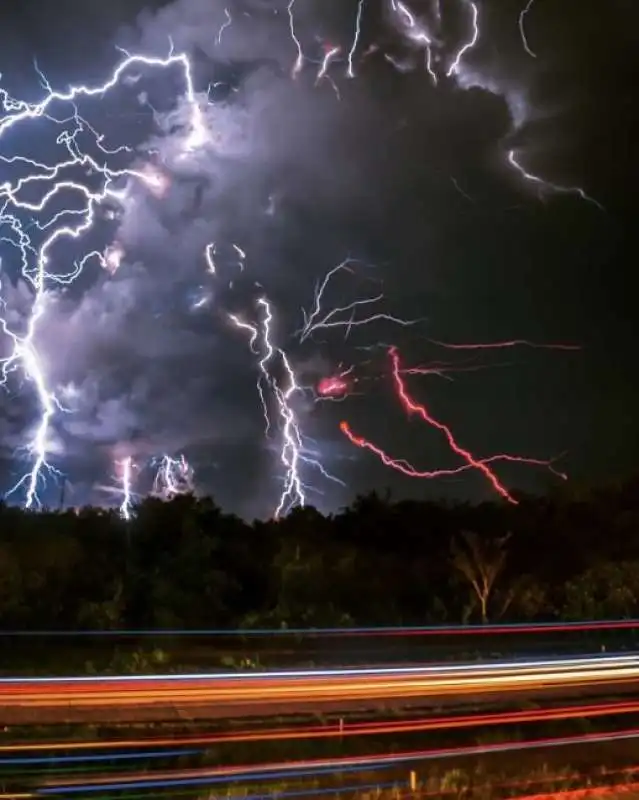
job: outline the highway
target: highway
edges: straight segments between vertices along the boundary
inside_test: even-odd
[[[0,725],[62,723],[134,723],[199,719],[204,720],[362,711],[378,711],[382,709],[432,709],[444,704],[461,707],[525,697],[557,700],[573,696],[614,695],[635,691],[639,686],[639,656],[623,654],[458,664],[339,669],[291,670],[211,674],[66,678],[0,678]]]
[[[86,775],[35,779],[33,789],[11,797],[75,796],[99,792],[152,791],[190,787],[221,788],[240,781],[246,797],[261,798],[272,796],[272,792],[249,795],[252,787],[309,779],[334,781],[338,778],[354,780],[358,774],[376,776],[377,781],[371,788],[393,785],[385,782],[398,772],[406,774],[417,765],[437,761],[547,749],[564,748],[628,741],[635,742],[639,737],[639,729],[633,728],[611,733],[582,734],[560,737],[547,737],[516,742],[506,741],[473,745],[401,751],[392,753],[262,762],[249,764],[156,770],[150,773],[148,769],[111,773],[107,775]],[[318,788],[314,791],[296,791],[289,796],[323,795],[326,791]],[[331,794],[337,794],[335,784]],[[355,785],[351,789],[363,788]]]

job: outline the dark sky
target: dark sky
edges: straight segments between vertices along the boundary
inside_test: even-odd
[[[432,0],[406,2],[417,23],[412,30],[390,0],[365,0],[353,80],[345,75],[358,3],[350,0],[296,0],[295,28],[307,59],[298,77],[290,76],[296,54],[282,0],[181,0],[171,3],[10,0],[3,4],[0,39],[1,86],[13,97],[36,103],[44,97],[33,60],[57,90],[76,82],[103,83],[122,56],[114,47],[165,57],[169,39],[192,58],[194,82],[205,110],[210,140],[195,153],[183,153],[188,108],[180,69],[132,69],[103,97],[78,102],[78,112],[112,149],[129,144],[133,151],[104,157],[85,126],[80,147],[113,169],[160,167],[169,184],[161,198],[132,179],[122,203],[98,206],[97,223],[81,241],[61,241],[52,251],[49,271],[59,277],[86,253],[119,241],[126,253],[113,277],[93,257],[72,286],[62,288],[49,281],[34,342],[50,388],[68,411],[55,412],[48,436],[49,462],[66,475],[68,502],[109,502],[115,460],[133,457],[135,489],[144,494],[153,484],[152,458],[184,454],[194,469],[197,490],[213,494],[224,507],[249,516],[272,513],[282,488],[277,415],[268,441],[256,388],[256,358],[228,314],[256,322],[258,297],[268,297],[276,317],[273,333],[305,386],[354,364],[352,394],[339,402],[313,402],[312,392],[292,397],[309,448],[344,487],[302,464],[308,501],[331,511],[365,490],[390,487],[399,496],[493,497],[490,485],[477,472],[433,481],[404,478],[349,443],[338,429],[341,419],[389,453],[424,470],[459,466],[442,435],[405,415],[392,389],[384,343],[397,345],[407,366],[452,361],[469,371],[407,378],[412,395],[454,430],[461,444],[483,458],[503,451],[542,459],[566,453],[558,464],[576,484],[622,478],[636,470],[638,379],[635,365],[637,348],[634,195],[636,124],[634,117],[639,9],[632,0],[536,0],[525,19],[529,55],[517,26],[522,4],[511,0],[478,2],[480,37],[449,79],[446,70],[469,35],[473,9],[463,0]],[[422,320],[408,329],[382,320],[345,335],[344,327],[322,332],[300,344],[301,308],[312,308],[314,285],[347,256],[359,261],[337,276],[326,295],[326,309],[384,292],[377,311]],[[51,164],[65,156],[55,137],[72,127],[69,105],[51,108],[58,122],[27,120],[0,134],[0,189],[28,174],[16,155]],[[8,489],[34,462],[20,447],[33,435],[38,412],[37,394],[18,369],[0,400],[3,485]],[[2,292],[10,331],[24,331],[34,294],[19,278],[19,252],[2,243]],[[482,343],[513,339],[580,344],[580,351],[521,348],[453,353],[430,342]],[[53,228],[36,228],[64,208],[80,209],[77,195],[61,193],[43,213],[17,212],[36,249]],[[554,480],[545,469],[504,463],[494,468],[507,486],[541,491]],[[418,25],[430,36],[437,87],[426,72],[424,47],[410,40]],[[321,56],[330,45],[342,47],[325,80],[316,82]],[[511,148],[525,168],[549,183],[526,182],[506,161]],[[101,177],[76,167],[63,176],[99,189]],[[35,203],[55,184],[42,182],[19,197]],[[215,241],[217,276],[207,275],[204,249]],[[601,207],[573,193],[553,191],[552,186],[582,187]],[[60,491],[54,484],[40,496],[51,503]],[[219,37],[227,8],[234,22]],[[0,356],[11,354],[10,338],[3,337]],[[283,380],[282,364],[273,361],[275,380]],[[247,252],[241,268],[233,243]]]

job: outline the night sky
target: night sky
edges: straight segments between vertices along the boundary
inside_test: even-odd
[[[273,342],[285,351],[302,385],[310,387],[350,366],[350,397],[315,402],[311,388],[291,400],[312,456],[345,485],[325,479],[312,465],[301,465],[308,502],[331,512],[368,490],[391,488],[395,496],[489,499],[496,494],[478,471],[432,481],[405,478],[352,445],[338,429],[341,419],[394,457],[425,470],[460,466],[442,434],[407,416],[394,394],[386,346],[397,345],[406,367],[454,362],[461,371],[406,378],[411,394],[454,431],[460,443],[482,458],[504,452],[544,459],[564,454],[557,465],[576,485],[623,478],[635,471],[638,430],[636,223],[632,218],[637,127],[634,117],[639,6],[631,0],[536,0],[524,19],[530,55],[523,46],[518,23],[522,2],[478,1],[480,37],[451,77],[445,73],[471,32],[472,7],[463,0],[440,0],[417,0],[405,3],[431,40],[436,87],[426,69],[425,50],[391,0],[365,0],[352,80],[346,75],[358,4],[349,0],[296,0],[295,29],[306,58],[299,75],[291,77],[297,54],[282,0],[179,0],[175,3],[9,0],[0,11],[0,85],[12,98],[37,103],[45,96],[33,59],[55,90],[79,82],[103,83],[123,56],[115,47],[165,58],[171,37],[176,51],[188,53],[210,137],[196,152],[184,154],[186,107],[181,70],[131,68],[107,95],[78,103],[78,112],[111,150],[127,144],[133,150],[105,157],[85,127],[82,148],[112,169],[158,170],[168,183],[161,196],[130,179],[124,201],[101,203],[87,236],[54,245],[48,270],[59,279],[85,254],[119,242],[125,255],[113,275],[92,257],[71,286],[48,282],[34,343],[49,386],[66,410],[54,413],[47,439],[48,461],[64,475],[66,503],[116,503],[117,462],[132,457],[136,492],[146,494],[153,484],[152,459],[183,454],[193,468],[195,488],[244,516],[267,516],[277,505],[283,480],[277,413],[268,440],[256,387],[257,365],[246,331],[235,328],[228,314],[255,324],[263,296],[274,310]],[[1,484],[6,491],[32,466],[33,456],[20,448],[34,435],[39,405],[32,385],[20,368],[10,374],[0,401]],[[28,171],[17,155],[50,165],[65,156],[55,137],[73,127],[72,108],[59,104],[52,113],[59,122],[31,119],[0,134],[0,197]],[[383,293],[385,299],[368,310],[421,321],[408,327],[382,320],[354,329],[324,329],[300,344],[302,309],[312,310],[315,284],[346,257],[355,260],[328,285],[324,309]],[[19,250],[0,242],[3,313],[11,331],[25,332],[34,292],[21,278]],[[543,467],[498,463],[494,469],[508,487],[540,492],[558,481]],[[37,248],[53,228],[37,229],[61,209],[82,209],[75,194],[62,192],[42,214],[20,211],[18,220]],[[469,344],[515,339],[580,345],[579,351],[532,348],[450,352],[431,340]],[[64,177],[97,189],[96,175],[74,166]],[[332,45],[342,48],[323,80],[316,80],[322,57]],[[507,161],[510,149],[525,168],[549,183],[526,181]],[[39,494],[45,503],[56,504],[61,484],[52,480]],[[36,204],[54,183],[41,183],[20,197]],[[216,275],[208,275],[204,249],[216,244]],[[595,203],[551,187],[581,187]],[[0,338],[0,357],[11,356],[11,337]],[[282,363],[274,361],[273,378],[284,387]],[[17,241],[4,216],[0,235]],[[219,36],[227,9],[233,21]],[[24,486],[11,499],[24,502]]]

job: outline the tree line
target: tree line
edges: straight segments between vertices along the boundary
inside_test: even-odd
[[[368,625],[415,625],[639,617],[639,481],[624,484],[581,493],[560,491],[543,497],[521,496],[518,504],[396,501],[376,494],[358,497],[352,505],[328,517],[311,508],[295,509],[282,520],[248,523],[218,507],[212,499],[184,495],[167,502],[147,497],[127,523],[115,511],[94,508],[35,513],[0,504],[0,630],[84,630],[312,627]]]

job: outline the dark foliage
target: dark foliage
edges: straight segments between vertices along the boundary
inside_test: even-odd
[[[639,487],[638,483],[582,494],[556,494],[545,497],[521,497],[519,505],[394,502],[374,494],[358,498],[352,506],[328,518],[311,508],[297,509],[280,521],[247,523],[223,512],[212,500],[183,496],[166,503],[150,498],[141,503],[128,524],[113,511],[88,508],[77,511],[29,513],[0,504],[0,629],[9,630],[282,627],[417,624],[639,616]]]

